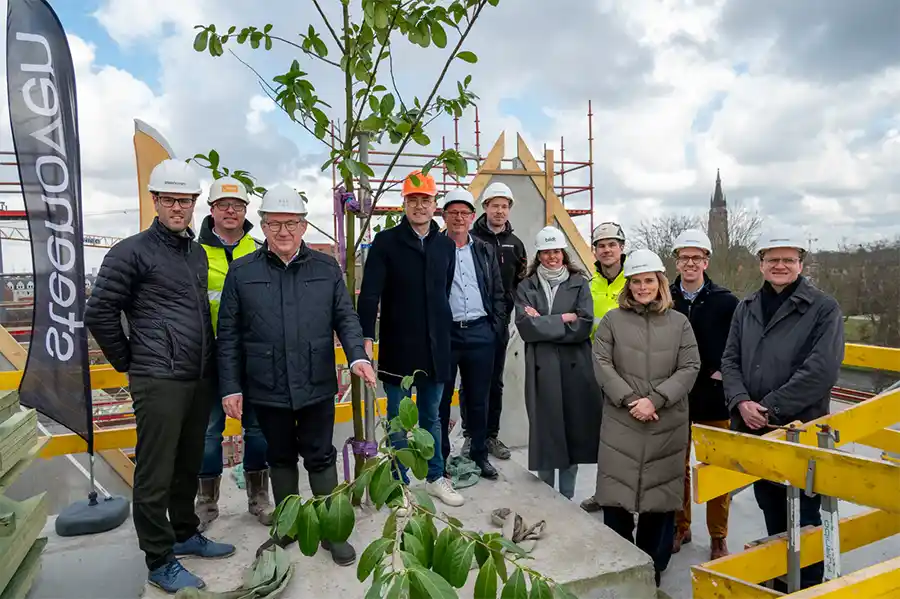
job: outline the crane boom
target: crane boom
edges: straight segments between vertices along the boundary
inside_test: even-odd
[[[27,228],[5,225],[0,225],[0,240],[21,241],[30,241],[30,234]],[[99,235],[84,234],[84,247],[104,248],[108,249],[123,239],[118,237]]]

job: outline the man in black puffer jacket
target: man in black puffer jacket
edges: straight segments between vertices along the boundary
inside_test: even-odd
[[[234,546],[212,542],[200,534],[194,504],[215,382],[215,349],[207,292],[208,258],[188,227],[201,188],[196,174],[182,161],[166,160],[152,171],[149,186],[158,216],[149,228],[114,245],[105,257],[85,312],[85,322],[110,364],[119,372],[128,372],[137,428],[136,463],[133,488],[134,522],[141,550],[145,553],[151,583],[171,593],[186,587],[203,588],[204,582],[183,568],[176,556],[224,557],[234,552]],[[122,326],[122,312],[128,321],[129,335]]]

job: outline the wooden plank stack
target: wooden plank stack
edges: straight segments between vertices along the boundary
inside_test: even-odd
[[[42,444],[37,435],[37,414],[34,410],[20,411],[17,392],[13,391],[0,395],[0,599],[25,599],[37,574],[40,570],[41,554],[47,540],[39,537],[47,519],[48,504],[45,492],[17,503],[2,494],[37,456]]]

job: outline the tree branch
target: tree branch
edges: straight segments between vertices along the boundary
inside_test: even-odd
[[[339,49],[342,54],[346,54],[345,48],[336,32],[328,20],[318,1],[319,0],[312,0],[324,23],[331,34],[337,45]]]
[[[397,96],[401,107],[405,112],[406,106],[399,91],[395,78],[394,71],[392,53],[389,53],[389,71],[392,84],[394,91]]]
[[[401,154],[410,141],[412,133],[427,111],[437,93],[450,66],[466,39],[482,10],[487,5],[487,0],[481,0],[456,45],[445,63],[435,84],[411,128],[402,141],[397,151],[383,176],[377,192],[373,195],[371,207],[373,211],[384,192],[385,181],[400,158]],[[357,250],[363,239],[372,217],[372,211],[366,217],[360,233],[353,248]]]
[[[313,58],[317,59],[337,68],[341,68],[340,64],[317,54],[304,47],[300,44],[295,43],[279,36],[269,35],[271,39],[279,41],[296,48]]]

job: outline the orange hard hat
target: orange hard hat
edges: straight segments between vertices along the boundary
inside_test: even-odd
[[[411,172],[404,181],[401,194],[404,199],[407,195],[416,194],[423,194],[435,197],[438,193],[435,180],[431,174],[423,175],[421,170]],[[415,175],[418,179],[418,185],[411,179]]]

